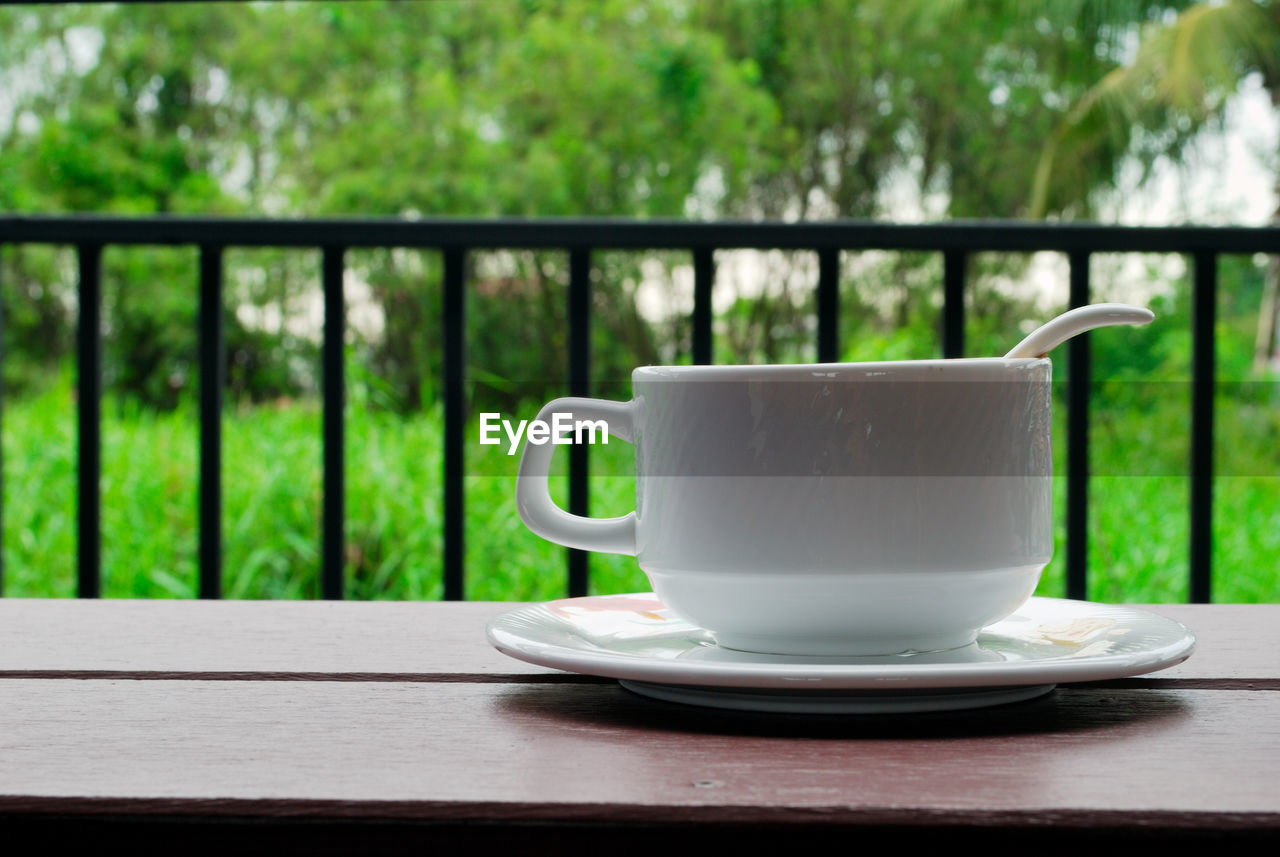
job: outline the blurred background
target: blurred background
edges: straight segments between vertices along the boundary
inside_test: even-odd
[[[1275,224],[1280,203],[1280,2],[1017,2],[1008,0],[438,0],[434,2],[97,4],[0,8],[0,212],[138,215],[671,218],[788,221],[866,218],[903,223],[969,218],[1148,224]],[[320,562],[319,252],[230,249],[226,259],[227,408],[223,423],[225,593],[234,598],[314,597]],[[346,594],[360,599],[441,597],[441,259],[435,251],[348,251]],[[104,254],[103,594],[124,597],[191,597],[197,589],[196,249],[108,247]],[[1188,268],[1184,256],[1092,255],[1093,298],[1151,305],[1156,324],[1094,334],[1088,596],[1105,601],[1186,601],[1190,315]],[[70,248],[0,246],[3,329],[4,594],[70,596],[75,589],[75,257]],[[1280,397],[1276,382],[1277,257],[1221,256],[1219,270],[1214,540],[1215,601],[1280,601]],[[567,254],[510,251],[473,254],[467,306],[467,396],[472,425],[485,410],[519,421],[565,390]],[[626,399],[634,365],[689,362],[693,272],[687,253],[597,252],[593,285],[593,394]],[[719,251],[713,296],[716,363],[814,360],[814,253]],[[942,262],[939,254],[870,252],[841,255],[841,359],[876,360],[939,356]],[[525,531],[511,502],[516,459],[480,443],[475,424],[467,436],[467,598],[542,599],[564,594],[564,552]],[[1067,303],[1067,261],[1051,254],[973,254],[968,265],[966,353],[996,356]],[[617,443],[592,450],[592,513],[620,514],[632,507],[631,447]],[[633,558],[592,556],[592,592],[646,590]],[[1062,595],[1061,550],[1039,593]]]

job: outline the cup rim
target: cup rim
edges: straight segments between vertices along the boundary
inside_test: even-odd
[[[726,376],[740,378],[801,376],[805,379],[869,377],[882,377],[886,375],[923,375],[930,376],[979,373],[995,374],[1005,370],[1029,370],[1053,364],[1049,357],[965,357],[961,358],[932,358],[917,360],[873,361],[825,363],[673,365],[650,365],[635,368],[632,373],[633,380],[695,380]]]

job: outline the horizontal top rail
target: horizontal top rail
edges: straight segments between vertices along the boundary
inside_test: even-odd
[[[1280,225],[1254,227],[1234,226],[1124,226],[1084,223],[961,220],[927,224],[894,224],[861,220],[779,223],[745,221],[629,220],[610,218],[540,218],[446,219],[356,218],[288,219],[155,216],[140,218],[80,214],[60,215],[0,214],[0,242],[149,245],[209,244],[242,247],[442,247],[560,249],[859,249],[942,251],[1068,252],[1237,253],[1280,253]]]

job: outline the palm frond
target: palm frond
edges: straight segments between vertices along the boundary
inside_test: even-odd
[[[1113,142],[1126,142],[1137,128],[1156,130],[1173,122],[1182,138],[1216,115],[1247,74],[1261,71],[1266,79],[1273,80],[1280,65],[1280,18],[1274,0],[1228,0],[1224,2],[1206,0],[1184,9],[1171,23],[1149,24],[1144,28],[1132,62],[1114,69],[1085,93],[1069,111],[1042,150],[1028,207],[1031,217],[1043,217],[1051,207],[1050,191],[1054,172],[1064,160],[1084,156],[1097,146],[1099,133],[1112,135]]]

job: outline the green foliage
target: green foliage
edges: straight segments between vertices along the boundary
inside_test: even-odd
[[[1090,217],[1125,163],[1177,156],[1250,70],[1276,92],[1280,4],[1252,0],[1027,4],[993,0],[579,0],[434,3],[179,4],[0,8],[0,208],[8,211],[291,216],[602,216],[793,220],[838,217]],[[442,260],[437,252],[382,248],[347,253],[349,421],[348,584],[357,597],[433,597],[438,594]],[[317,418],[319,255],[314,252],[230,249],[225,257],[227,368],[227,591],[236,597],[301,596],[316,590],[319,441]],[[109,248],[104,256],[105,546],[110,593],[188,596],[194,585],[194,420],[197,256],[191,249]],[[1190,310],[1187,284],[1152,261],[1156,326],[1093,336],[1096,494],[1090,554],[1100,597],[1174,598],[1185,560],[1183,518]],[[10,592],[68,593],[74,552],[69,363],[76,321],[74,256],[66,248],[0,247],[5,401],[5,554]],[[516,248],[471,253],[466,312],[470,409],[520,414],[566,390],[568,257]],[[1270,387],[1254,370],[1252,332],[1265,281],[1256,260],[1223,257],[1220,274],[1218,551],[1224,562],[1274,568],[1275,451],[1280,434]],[[690,360],[689,254],[601,250],[592,255],[592,383],[597,394],[624,397],[633,365]],[[841,260],[841,359],[911,359],[938,355],[942,269],[938,253],[846,253]],[[813,253],[760,254],[753,279],[722,265],[716,285],[716,361],[810,361],[815,346]],[[511,507],[511,459],[476,453],[468,481],[469,596],[543,598],[560,592],[562,552],[527,534]],[[1026,323],[1047,313],[1028,296],[1029,259],[985,254],[969,259],[967,354],[1002,354]],[[612,447],[594,481],[599,511],[629,509],[626,446]],[[643,587],[632,561],[593,557],[602,590]],[[1245,599],[1275,597],[1273,578],[1262,574],[1227,591]],[[1109,297],[1107,278],[1094,276],[1096,297]],[[1061,582],[1057,560],[1044,586]]]
[[[1095,163],[1101,153],[1128,152],[1147,167],[1161,156],[1175,159],[1200,129],[1221,116],[1223,106],[1247,76],[1258,73],[1273,97],[1280,93],[1280,5],[1272,0],[1225,0],[1221,2],[1170,3],[1165,14],[1157,7],[1099,5],[1101,26],[1113,32],[1131,32],[1135,23],[1140,29],[1136,52],[1130,61],[1093,81],[1086,91],[1077,94],[1072,105],[1046,140],[1033,182],[1029,210],[1032,217],[1040,217],[1062,205],[1063,193],[1078,194],[1080,185],[1091,187],[1079,165]]]
[[[224,419],[224,592],[231,598],[313,598],[318,592],[321,494],[319,412],[312,404],[286,403],[233,411]],[[372,407],[356,385],[347,414],[347,522],[345,575],[348,597],[367,599],[436,599],[442,591],[442,429],[438,408],[405,417]],[[196,590],[197,419],[188,408],[163,413],[109,400],[104,419],[103,524],[104,593],[112,597],[193,597]],[[1090,597],[1106,601],[1152,602],[1186,600],[1187,487],[1184,447],[1149,443],[1159,427],[1185,419],[1182,404],[1167,398],[1131,412],[1104,414],[1096,418],[1089,547]],[[6,408],[3,554],[6,595],[25,597],[74,595],[76,527],[73,394],[69,372],[53,386]],[[1221,476],[1215,480],[1214,593],[1216,601],[1274,601],[1280,598],[1280,466],[1275,409],[1243,408],[1228,386],[1218,407]],[[476,421],[467,426],[466,528],[467,598],[535,601],[564,595],[565,552],[527,531],[515,510],[513,462],[502,449],[479,446]],[[632,448],[618,441],[592,448],[592,514],[616,516],[633,508]],[[592,556],[593,592],[625,592],[648,588],[633,557]],[[1066,480],[1056,479],[1058,547],[1038,592],[1057,597],[1064,592],[1062,538]],[[1135,470],[1128,451],[1136,444],[1147,452],[1147,469]],[[1054,440],[1059,459],[1065,447],[1060,407]],[[565,479],[553,475],[553,495],[566,503]]]
[[[548,3],[331,3],[4,10],[14,35],[2,58],[6,70],[37,63],[46,74],[20,88],[9,127],[0,137],[0,204],[10,210],[345,215],[808,217],[896,215],[904,188],[932,215],[1012,217],[1024,212],[1044,141],[1062,126],[1093,83],[1119,67],[1117,47],[1149,10],[1121,4],[1100,15],[1089,2],[1031,15],[1020,4],[739,0],[701,3],[610,1]],[[564,256],[515,254],[486,277],[469,308],[479,394],[501,405],[515,386],[538,396],[562,377]],[[388,384],[388,405],[410,412],[429,406],[439,372],[439,261],[435,255],[377,251],[351,255],[351,268],[385,321],[375,333],[353,331],[368,367]],[[126,265],[108,260],[108,278],[122,297],[109,306],[120,389],[155,406],[174,407],[193,347],[189,302],[170,294],[189,264],[133,254]],[[794,263],[773,277],[785,285],[745,299],[723,324],[728,360],[789,359],[811,352],[811,304]],[[679,351],[680,322],[656,328],[635,309],[640,284],[664,278],[633,260],[604,272],[596,284],[599,361],[611,371]],[[52,297],[24,305],[10,296],[5,308],[24,333],[9,339],[9,362],[46,363],[65,354],[68,319],[66,273],[15,259],[5,278]],[[234,333],[243,371],[234,390],[256,400],[306,389],[294,345],[277,354],[257,335],[270,329],[248,324]],[[272,263],[266,280],[228,262],[229,304],[260,318],[297,305],[314,289],[315,272],[305,265]],[[1128,140],[1107,136],[1054,174],[1052,211],[1087,215],[1094,191],[1112,181]],[[873,341],[932,309],[936,266],[912,271],[895,262],[894,282],[914,283],[886,314],[884,300],[859,300],[858,338]],[[975,316],[1000,318],[1019,311],[990,289],[974,302]],[[38,356],[36,342],[54,345],[53,355]]]
[[[74,343],[74,314],[68,303],[74,297],[69,280],[72,259],[59,248],[31,245],[0,248],[0,286],[4,300],[3,309],[2,347],[5,358],[2,368],[5,392],[11,394],[42,387],[57,370],[63,356],[69,353]]]

